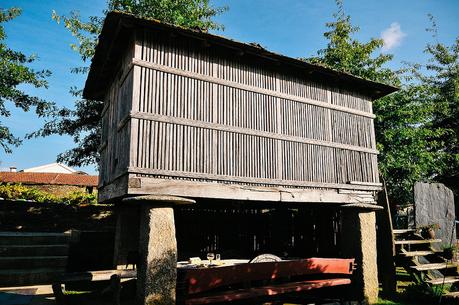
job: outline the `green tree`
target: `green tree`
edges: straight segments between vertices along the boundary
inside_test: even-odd
[[[76,67],[71,70],[72,73],[87,73],[89,68],[86,64],[94,55],[97,39],[102,27],[105,16],[111,9],[132,14],[139,17],[156,19],[168,23],[188,28],[198,29],[204,31],[216,29],[223,29],[223,26],[213,21],[213,17],[224,12],[226,8],[212,6],[209,0],[108,0],[106,9],[101,16],[90,16],[88,21],[83,21],[78,12],[72,11],[69,16],[61,16],[53,11],[53,19],[58,23],[62,23],[78,41],[70,46],[80,55],[84,65],[80,67]],[[73,87],[70,92],[77,99],[74,109],[64,108],[54,111],[51,117],[40,130],[29,135],[29,137],[50,135],[55,134],[72,136],[77,146],[58,155],[58,161],[67,163],[72,166],[79,166],[97,163],[99,159],[98,149],[100,144],[100,117],[103,106],[100,101],[86,100],[81,98],[82,91]]]
[[[333,15],[334,21],[326,23],[326,27],[330,29],[323,35],[328,41],[326,48],[322,49],[317,52],[317,56],[302,59],[312,63],[326,66],[335,70],[345,72],[366,79],[394,85],[399,85],[397,73],[383,66],[392,60],[393,56],[389,54],[383,54],[381,53],[374,57],[375,52],[379,50],[383,45],[383,40],[374,38],[367,42],[363,43],[353,38],[354,34],[358,33],[359,27],[352,25],[350,16],[345,14],[343,3],[341,0],[336,0],[338,10]]]
[[[459,194],[459,86],[459,37],[457,37],[452,45],[448,46],[437,41],[437,26],[432,15],[429,15],[433,27],[427,30],[433,32],[433,37],[436,42],[427,45],[425,51],[430,57],[428,64],[425,67],[427,71],[426,75],[419,73],[417,74],[418,78],[423,85],[428,88],[431,94],[428,98],[432,108],[432,118],[430,124],[430,129],[442,131],[439,137],[439,145],[438,150],[441,154],[440,165],[436,171],[434,179],[445,183],[453,189],[458,196]]]
[[[12,104],[16,107],[25,111],[29,111],[33,106],[38,117],[42,117],[54,108],[53,104],[37,97],[29,95],[17,87],[24,84],[33,86],[37,88],[47,88],[47,83],[46,79],[51,73],[47,70],[37,71],[27,66],[36,60],[35,56],[28,56],[19,51],[13,50],[6,45],[6,34],[3,24],[15,18],[21,14],[21,10],[17,8],[4,9],[0,8],[0,117],[9,117],[11,113],[7,106],[8,102]],[[12,134],[11,130],[0,121],[0,145],[6,153],[12,153],[11,147],[21,145],[21,139]]]
[[[329,30],[323,34],[328,41],[327,47],[318,51],[317,56],[305,60],[370,80],[393,85],[400,87],[400,91],[379,99],[373,103],[373,108],[376,115],[375,124],[377,147],[380,152],[378,159],[380,172],[387,184],[390,197],[394,201],[401,204],[412,202],[412,194],[413,186],[416,181],[427,181],[433,178],[436,172],[443,169],[445,164],[441,163],[444,153],[440,149],[442,142],[439,138],[445,133],[445,129],[435,128],[430,124],[434,107],[429,101],[432,91],[423,83],[418,81],[417,77],[420,72],[418,65],[413,65],[398,71],[391,70],[385,66],[392,60],[393,55],[380,53],[380,49],[383,45],[383,40],[374,37],[367,42],[361,42],[353,37],[360,29],[352,25],[350,16],[345,14],[342,0],[336,0],[338,11],[333,15],[335,20],[326,24]]]

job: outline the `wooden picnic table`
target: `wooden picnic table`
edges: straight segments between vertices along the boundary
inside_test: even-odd
[[[272,262],[249,263],[249,260],[239,259],[222,260],[220,265],[208,266],[209,261],[204,260],[198,265],[185,262],[177,262],[177,273],[178,303],[192,305],[237,301],[260,297],[279,296],[284,294],[304,292],[320,288],[351,285],[351,276],[355,267],[354,259],[320,258],[309,258],[307,259],[284,260]]]

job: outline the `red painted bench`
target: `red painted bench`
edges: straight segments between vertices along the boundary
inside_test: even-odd
[[[354,259],[309,258],[305,259],[275,262],[249,263],[225,267],[193,269],[184,270],[179,273],[180,301],[188,305],[207,304],[243,300],[253,298],[271,296],[277,296],[289,293],[302,292],[320,288],[347,285],[351,284],[351,276],[355,268]]]

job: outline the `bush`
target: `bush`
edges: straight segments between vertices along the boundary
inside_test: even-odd
[[[71,192],[63,196],[57,196],[44,191],[40,190],[36,188],[24,186],[21,184],[12,184],[9,183],[5,184],[0,184],[0,197],[9,200],[29,200],[34,201],[40,203],[60,203],[72,205],[91,204],[97,204],[97,196],[93,194],[89,194],[82,192]]]

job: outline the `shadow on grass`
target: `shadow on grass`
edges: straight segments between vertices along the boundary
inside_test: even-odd
[[[444,305],[451,304],[458,304],[457,299],[453,300],[442,298],[441,303],[440,302],[440,295],[449,291],[450,286],[441,287],[439,286],[434,287],[433,289],[421,284],[410,283],[401,290],[397,291],[397,295],[390,299],[379,299],[378,303],[373,305],[433,305],[440,304]]]

